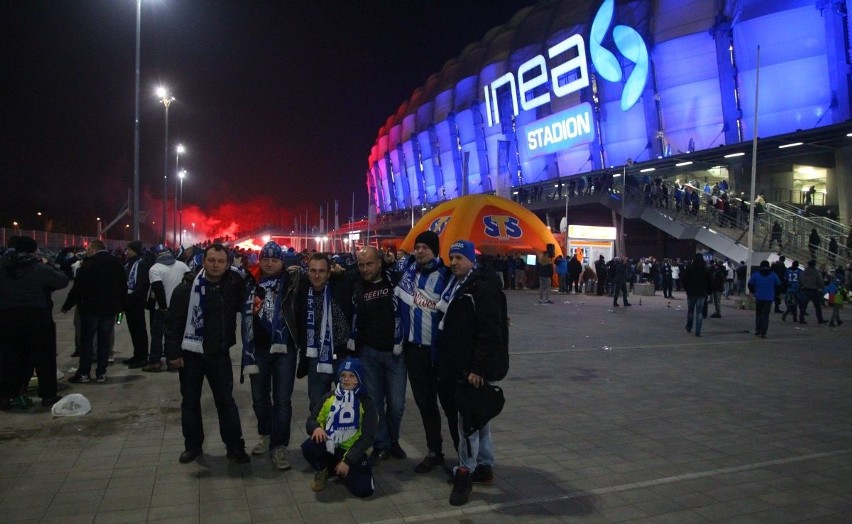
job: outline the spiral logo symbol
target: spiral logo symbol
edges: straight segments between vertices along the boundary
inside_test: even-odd
[[[634,106],[643,92],[649,74],[649,60],[647,47],[642,38],[636,30],[628,26],[616,25],[613,29],[613,40],[617,49],[622,56],[634,64],[633,70],[626,82],[623,89],[621,101],[621,111],[626,111]],[[598,74],[606,80],[612,82],[618,82],[622,80],[622,68],[614,53],[604,47],[602,43],[606,36],[614,16],[614,0],[605,0],[594,18],[590,33],[590,52],[593,64]]]

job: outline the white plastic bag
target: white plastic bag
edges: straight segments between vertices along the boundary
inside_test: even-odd
[[[52,406],[52,412],[53,416],[77,416],[86,414],[92,411],[91,405],[88,399],[81,394],[75,393],[64,397]]]

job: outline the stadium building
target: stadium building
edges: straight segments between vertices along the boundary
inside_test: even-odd
[[[850,112],[850,45],[847,1],[821,0],[543,0],[496,27],[430,77],[385,121],[369,154],[366,183],[371,205],[378,214],[418,210],[467,194],[492,193],[516,199],[532,209],[561,216],[560,206],[567,208],[567,188],[575,179],[582,187],[594,183],[593,175],[642,179],[650,177],[702,186],[725,180],[733,194],[749,198],[753,162],[756,158],[756,193],[794,213],[809,204],[809,213],[834,215],[842,227],[847,227],[852,186],[849,174],[852,151]]]

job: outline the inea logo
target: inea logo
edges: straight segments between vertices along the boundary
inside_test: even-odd
[[[514,216],[496,215],[483,216],[484,231],[485,235],[494,238],[500,238],[504,239],[513,238],[520,238],[523,233],[518,219]]]
[[[436,235],[440,236],[446,227],[449,222],[451,218],[450,216],[442,216],[435,219],[429,226],[429,230],[433,231]]]
[[[649,70],[648,50],[640,34],[633,28],[622,25],[616,25],[613,29],[613,40],[616,47],[623,56],[634,64],[634,68],[623,89],[621,101],[621,110],[626,111],[635,105],[642,93],[646,84]],[[599,74],[605,79],[611,82],[619,82],[622,78],[622,71],[619,61],[613,53],[601,45],[606,36],[614,15],[614,0],[605,0],[596,15],[590,31],[590,50],[592,62]]]

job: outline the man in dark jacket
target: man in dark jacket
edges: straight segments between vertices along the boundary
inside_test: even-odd
[[[579,279],[583,271],[582,265],[577,258],[576,254],[573,254],[568,263],[568,285],[567,290],[570,294],[572,287],[575,293],[580,293]]]
[[[442,324],[437,366],[440,380],[454,384],[459,388],[470,386],[478,388],[503,379],[507,374],[509,365],[508,344],[508,326],[505,297],[499,288],[499,282],[493,274],[477,267],[474,245],[465,239],[454,242],[449,251],[450,266],[454,276],[448,285],[438,307],[446,312]],[[493,464],[494,456],[489,423],[468,436],[464,434],[464,414],[460,413],[458,454],[459,464],[454,473],[454,485],[450,498],[451,505],[462,505],[468,501],[472,482],[493,483]]]
[[[613,307],[619,307],[618,299],[620,293],[624,306],[631,306],[627,299],[628,292],[627,285],[629,262],[625,254],[620,257],[615,257],[611,262],[612,271],[613,303]]]
[[[149,279],[150,264],[142,255],[142,242],[137,240],[128,243],[126,251],[127,258],[124,268],[127,275],[126,280],[127,291],[124,300],[123,306],[133,347],[133,356],[124,362],[129,368],[140,368],[148,364],[148,332],[145,317],[145,310],[150,288]]]
[[[50,297],[50,292],[67,287],[68,277],[62,272],[42,263],[35,254],[37,242],[29,237],[16,237],[11,243],[14,253],[0,261],[0,363],[0,409],[9,409],[11,405],[10,399],[17,397],[16,407],[27,408],[30,402],[25,393],[35,365],[39,380],[38,393],[44,406],[49,406],[58,401],[56,374],[56,344],[55,325],[52,314],[53,303]]]
[[[693,260],[681,273],[681,280],[687,295],[688,305],[686,331],[691,333],[694,323],[696,337],[701,337],[701,332],[704,306],[706,298],[711,288],[711,273],[707,267],[703,257],[700,253],[695,253]]]
[[[221,437],[226,446],[228,458],[242,464],[251,461],[245,450],[238,409],[233,397],[233,371],[229,350],[236,342],[236,315],[242,310],[245,288],[245,277],[230,267],[227,249],[220,244],[212,244],[204,252],[203,267],[192,283],[182,282],[173,293],[166,322],[165,350],[170,367],[178,368],[182,398],[181,409],[182,428],[186,448],[179,458],[179,463],[190,463],[201,454],[204,437],[201,408],[201,392],[204,378],[209,382],[218,414]]]
[[[597,277],[597,282],[596,295],[601,296],[605,294],[607,281],[607,273],[606,262],[604,256],[600,254],[598,261],[595,262],[595,270]]]
[[[822,276],[816,267],[816,260],[811,259],[801,276],[800,283],[800,290],[803,297],[801,301],[800,310],[803,314],[809,302],[813,302],[817,320],[820,325],[829,321],[824,320],[822,314],[822,307],[824,280]],[[802,314],[800,323],[806,323]]]
[[[120,261],[108,252],[104,243],[99,240],[93,240],[86,249],[87,257],[83,261],[62,309],[63,314],[77,306],[81,316],[81,347],[78,370],[68,381],[74,383],[86,383],[90,381],[90,374],[94,349],[94,341],[97,334],[97,351],[96,380],[101,383],[106,382],[106,371],[115,323],[115,316],[121,311],[126,291],[126,274]]]

